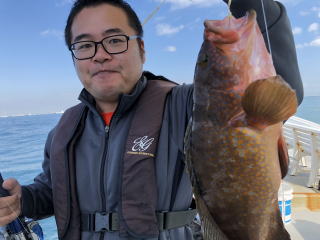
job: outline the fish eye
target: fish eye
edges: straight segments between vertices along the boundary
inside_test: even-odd
[[[205,54],[201,56],[200,57],[198,61],[198,64],[201,66],[203,66],[207,64],[208,62],[209,56],[206,54]]]

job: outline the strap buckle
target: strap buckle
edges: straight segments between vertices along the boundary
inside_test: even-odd
[[[117,219],[113,217],[113,213],[97,212],[94,214],[88,214],[87,217],[87,227],[88,231],[99,232],[114,232],[116,229],[113,227],[118,225],[117,220]]]
[[[194,219],[197,213],[197,209],[188,209],[190,210],[180,211],[175,211],[171,212],[167,211],[159,212],[157,214],[158,226],[160,231],[167,230],[180,227],[191,224],[191,223]]]
[[[159,212],[158,211],[157,216],[159,231],[164,231],[162,230],[166,229],[166,216],[168,212],[169,211],[162,211],[164,212]]]
[[[112,222],[111,218],[111,214],[107,213],[99,213],[99,212],[95,214],[95,227],[94,231],[96,232],[109,231],[107,232],[111,231],[111,222]]]

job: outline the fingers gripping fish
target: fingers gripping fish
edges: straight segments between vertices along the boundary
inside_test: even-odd
[[[256,22],[256,15],[255,11],[250,11],[246,16],[240,19],[228,17],[221,21],[205,21],[204,42],[199,53],[194,78],[194,99],[193,120],[190,133],[186,140],[186,148],[187,164],[194,190],[197,206],[202,222],[205,239],[270,240],[286,240],[290,238],[283,225],[278,206],[278,200],[277,195],[282,177],[286,174],[288,158],[285,142],[281,134],[282,122],[287,119],[296,112],[297,102],[295,93],[281,77],[277,76],[270,56],[265,46],[263,38]]]

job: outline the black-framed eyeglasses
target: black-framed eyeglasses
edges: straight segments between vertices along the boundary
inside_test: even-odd
[[[122,34],[118,34],[120,35],[115,35],[106,37],[100,41],[99,42],[91,41],[82,41],[76,42],[72,44],[71,45],[69,50],[70,50],[75,58],[79,60],[84,60],[89,59],[95,56],[97,49],[98,44],[101,44],[106,52],[109,54],[119,54],[124,52],[128,50],[128,41],[134,39],[141,38],[141,36],[135,35],[129,36]]]

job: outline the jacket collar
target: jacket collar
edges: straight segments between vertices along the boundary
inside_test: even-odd
[[[118,116],[120,117],[122,115],[131,108],[141,94],[145,87],[146,87],[147,81],[147,77],[145,76],[145,72],[144,72],[139,80],[130,94],[121,94],[119,97],[119,103],[116,110],[114,114],[114,116]],[[83,103],[95,114],[100,115],[96,107],[96,102],[93,96],[85,89],[83,89],[80,94],[78,99]]]

